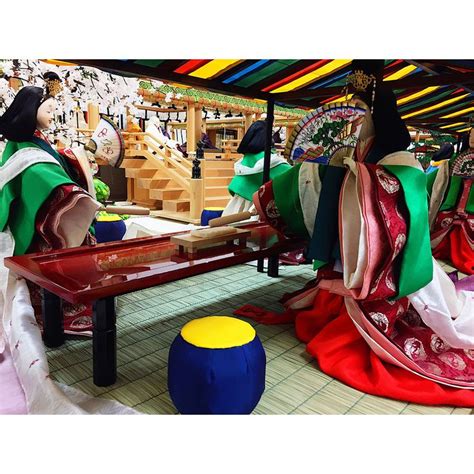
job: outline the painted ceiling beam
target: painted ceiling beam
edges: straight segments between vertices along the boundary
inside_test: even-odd
[[[453,73],[451,74],[445,74],[438,76],[423,76],[417,75],[413,77],[407,77],[402,79],[386,82],[394,89],[413,89],[441,85],[459,85],[464,88],[466,84],[474,84],[474,73]],[[320,90],[316,89],[290,92],[279,94],[274,94],[275,100],[283,102],[297,99],[330,97],[340,94],[342,89],[341,87],[328,87]]]

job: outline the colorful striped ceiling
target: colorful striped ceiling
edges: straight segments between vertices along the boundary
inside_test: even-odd
[[[148,60],[72,60],[77,63],[94,66],[112,72],[154,78],[222,93],[263,100],[274,98],[277,104],[302,107],[310,109],[322,104],[339,102],[345,98],[343,91],[347,76],[351,71],[351,59],[315,59],[311,60],[255,59],[248,60],[230,59]],[[391,84],[395,92],[400,113],[409,125],[455,132],[468,127],[470,116],[474,114],[474,60],[412,60],[385,60],[384,81]]]

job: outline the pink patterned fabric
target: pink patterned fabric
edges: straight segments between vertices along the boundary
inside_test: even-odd
[[[395,177],[378,165],[360,165],[366,168],[371,176],[375,189],[364,189],[373,197],[375,213],[367,218],[376,219],[384,228],[384,259],[378,271],[373,274],[378,275],[371,283],[368,297],[364,300],[355,301],[351,298],[352,303],[347,306],[349,314],[357,323],[358,329],[362,323],[366,339],[375,351],[383,350],[403,367],[440,382],[474,388],[474,350],[464,350],[451,347],[423,323],[419,315],[409,304],[408,297],[397,300],[389,299],[395,296],[398,282],[398,260],[406,241],[408,213],[405,207],[399,203],[404,202],[400,184]],[[385,337],[376,336],[371,326]],[[356,307],[360,313],[357,320]],[[361,322],[360,314],[365,318]]]
[[[474,214],[466,212],[466,207],[469,197],[470,191],[472,186],[473,180],[465,179],[463,182],[463,190],[458,204],[456,209],[439,212],[435,220],[431,235],[432,248],[437,247],[441,242],[454,227],[459,226],[462,230],[462,234],[471,250],[474,252]]]
[[[408,298],[394,299],[397,294],[401,257],[407,238],[409,216],[402,187],[398,179],[382,166],[360,163],[355,164],[358,182],[356,187],[352,186],[353,200],[358,201],[367,234],[364,241],[341,239],[344,245],[353,247],[340,249],[342,257],[347,252],[357,252],[361,249],[367,252],[367,268],[361,268],[360,263],[365,259],[353,260],[360,265],[352,270],[363,271],[362,288],[345,288],[340,273],[338,279],[324,277],[325,268],[319,269],[316,284],[306,286],[302,291],[285,301],[285,307],[298,312],[310,306],[320,287],[345,296],[347,310],[357,328],[376,354],[383,359],[436,382],[463,388],[474,388],[474,351],[450,347],[442,337],[424,324],[419,314],[410,303]],[[271,182],[264,184],[254,196],[254,201],[260,215],[271,225],[282,233],[287,231],[287,227],[275,205]],[[341,204],[343,200],[341,194],[340,231],[343,227],[344,209]],[[347,200],[352,199],[348,193]],[[347,212],[352,208],[348,205]]]
[[[67,185],[58,187],[54,190],[51,196],[39,211],[36,217],[36,227],[37,233],[33,242],[29,249],[30,252],[43,252],[51,250],[65,248],[65,242],[55,231],[57,228],[60,217],[65,211],[71,208],[84,193],[81,187],[73,185]],[[64,329],[66,333],[80,335],[86,335],[90,336],[92,333],[92,306],[80,304],[74,305],[63,301]],[[27,281],[30,292],[30,296],[38,324],[42,329],[42,321],[40,288],[33,283]],[[91,245],[95,243],[95,238],[88,232],[83,245]]]
[[[406,241],[408,213],[405,207],[400,205],[403,200],[403,192],[398,179],[387,171],[382,166],[374,165],[364,165],[371,176],[374,184],[375,214],[371,217],[378,220],[385,230],[384,248],[382,250],[383,259],[380,266],[378,275],[365,301],[376,300],[395,296],[397,292],[396,281],[398,277],[398,266],[401,253]]]

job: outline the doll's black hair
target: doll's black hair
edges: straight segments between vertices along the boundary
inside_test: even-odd
[[[242,139],[236,152],[242,154],[251,153],[253,154],[261,152],[265,150],[266,134],[266,122],[263,120],[258,120],[251,125]]]
[[[19,91],[11,104],[5,112],[0,118],[0,133],[8,140],[19,142],[30,140],[33,136],[37,125],[37,113],[40,106],[43,102],[49,98],[44,92],[43,88],[32,86],[26,86]]]

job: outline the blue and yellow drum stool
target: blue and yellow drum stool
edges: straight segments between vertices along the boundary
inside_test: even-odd
[[[95,236],[98,243],[109,242],[113,241],[122,240],[126,232],[126,226],[122,218],[117,214],[110,214],[102,211],[97,214],[95,226]]]
[[[209,222],[209,220],[216,218],[221,217],[224,210],[224,208],[222,207],[205,207],[201,214],[201,226],[207,226]]]
[[[193,320],[185,325],[170,347],[168,365],[168,387],[171,399],[181,414],[250,414],[258,403],[265,389],[265,376],[266,356],[262,345],[253,327],[240,319],[224,316],[210,316]]]

